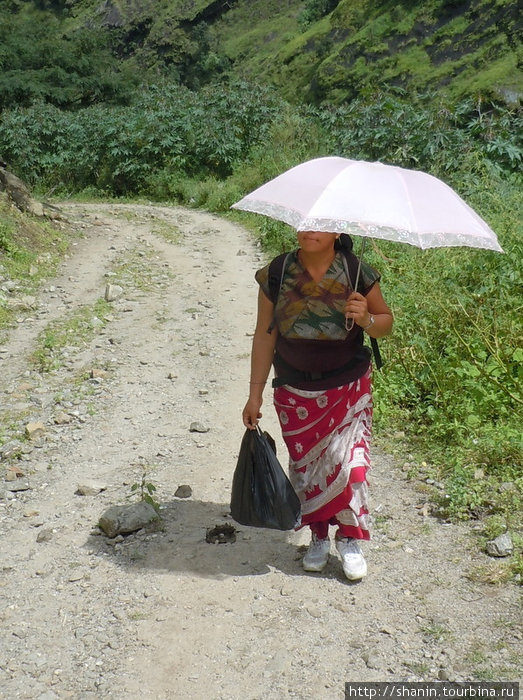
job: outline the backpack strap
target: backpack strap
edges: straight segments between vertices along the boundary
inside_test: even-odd
[[[358,287],[357,291],[363,294],[363,280],[360,274],[360,262],[356,256],[349,250],[345,249],[341,249],[343,264],[350,288],[354,289],[353,279]],[[378,343],[376,338],[370,337],[370,342],[377,370],[380,370],[383,365],[382,359]]]
[[[292,252],[281,254],[272,260],[269,266],[268,281],[269,291],[271,300],[275,308],[279,296],[282,288],[287,264]],[[271,333],[275,326],[276,321],[275,313],[266,333]]]

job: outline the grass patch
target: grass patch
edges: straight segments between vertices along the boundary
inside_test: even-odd
[[[121,286],[126,290],[137,290],[143,292],[150,292],[156,287],[165,287],[174,275],[161,265],[161,261],[157,256],[157,252],[150,247],[138,246],[126,252],[125,256],[116,263],[111,271],[110,282]]]
[[[467,578],[471,581],[477,583],[482,583],[492,585],[498,585],[505,584],[513,578],[513,570],[510,562],[500,562],[494,561],[479,565],[471,568],[467,574]]]
[[[37,339],[37,347],[32,354],[30,359],[34,367],[41,373],[54,371],[63,366],[65,360],[64,353],[65,348],[76,348],[80,346],[84,346],[94,338],[97,334],[107,323],[106,317],[112,308],[104,299],[99,299],[92,305],[80,307],[67,317],[52,322],[40,334]]]
[[[180,245],[183,241],[183,234],[177,226],[162,221],[155,224],[153,228],[153,234],[167,242],[176,245]]]
[[[130,612],[128,616],[128,619],[132,621],[138,621],[145,620],[149,618],[149,616],[146,612],[140,611],[133,611],[135,612]]]
[[[13,289],[9,294],[0,294],[0,330],[10,327],[19,312],[8,306],[8,299],[35,293],[43,280],[53,275],[70,245],[71,233],[57,228],[48,222],[21,213],[0,196],[0,279],[11,281]]]
[[[432,622],[426,626],[421,628],[422,633],[427,637],[434,641],[441,642],[452,638],[452,634],[450,630],[444,625],[440,623]]]
[[[423,677],[429,672],[430,668],[428,664],[424,662],[418,662],[415,661],[411,662],[405,662],[405,667],[418,676]]]

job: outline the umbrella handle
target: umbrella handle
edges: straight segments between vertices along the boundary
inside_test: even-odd
[[[367,238],[363,236],[359,259],[358,260],[358,265],[356,279],[354,287],[353,285],[353,290],[357,291],[358,286],[360,277],[361,267],[362,260],[366,245]],[[347,331],[351,331],[354,326],[354,319],[349,319],[347,316],[345,319],[345,327]],[[349,276],[349,284],[351,282]],[[348,324],[350,320],[350,325]]]

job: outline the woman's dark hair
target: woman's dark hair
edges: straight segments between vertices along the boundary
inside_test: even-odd
[[[353,249],[353,242],[351,237],[347,234],[342,233],[339,238],[336,239],[334,246],[335,250],[345,250],[351,252]]]

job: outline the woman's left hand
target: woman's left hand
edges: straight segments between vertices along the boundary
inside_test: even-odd
[[[370,315],[368,309],[367,300],[365,296],[357,292],[352,292],[347,301],[345,309],[346,317],[354,320],[355,323],[361,327],[364,327],[368,325],[370,321]]]

